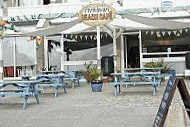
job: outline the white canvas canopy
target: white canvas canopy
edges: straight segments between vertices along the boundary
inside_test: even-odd
[[[53,35],[61,32],[66,30],[70,28],[78,23],[79,23],[78,19],[76,19],[72,21],[67,23],[64,23],[60,25],[54,26],[47,28],[42,29],[35,31],[27,33],[24,34],[27,36],[44,36]]]
[[[111,26],[115,26],[121,28],[125,28],[127,30],[137,30],[142,29],[140,30],[145,29],[147,29],[145,30],[150,29],[154,29],[155,27],[143,24],[129,19],[124,18],[126,19],[114,19],[110,24]]]
[[[126,19],[127,19],[140,23],[150,26],[152,26],[156,28],[165,29],[182,29],[190,27],[190,22],[184,22],[170,21],[162,19],[150,18],[140,16],[132,15],[126,15],[122,17]]]
[[[121,16],[124,18],[117,18],[112,21],[109,25],[119,28],[123,28],[127,30],[139,30],[156,29],[172,29],[170,30],[182,29],[190,27],[190,23],[185,22],[169,21],[168,20],[151,18],[144,17],[132,15]],[[97,28],[86,25],[82,23],[79,23],[78,19],[74,18],[73,19],[73,20],[69,22],[64,23],[60,25],[53,26],[48,28],[42,29],[35,31],[27,33],[25,33],[26,35],[45,36],[51,35],[59,33],[66,34],[74,34],[84,32],[88,30],[93,30]]]
[[[85,24],[81,23],[79,23],[70,28],[60,33],[65,34],[75,34],[83,32],[89,30],[94,30],[95,28],[96,27],[89,26]]]

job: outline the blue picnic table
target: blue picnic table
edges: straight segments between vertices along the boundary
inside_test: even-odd
[[[43,87],[41,88],[48,87],[54,87],[55,89],[55,97],[59,96],[58,95],[58,90],[61,86],[64,90],[64,93],[67,93],[66,88],[66,83],[64,81],[64,76],[66,75],[62,74],[49,74],[47,75],[38,75],[36,78],[37,81],[39,81],[41,82],[37,84],[37,87]]]
[[[72,88],[73,90],[76,84],[80,86],[80,81],[79,83],[80,78],[77,77],[77,73],[80,71],[76,70],[71,70],[69,71],[70,70],[66,71],[65,75],[64,80],[68,80],[72,81]]]
[[[64,78],[63,76],[64,80],[67,80],[72,81],[72,90],[74,88],[76,84],[79,85],[80,85],[80,81],[79,83],[80,78],[77,77],[77,73],[80,71],[76,70],[70,70],[64,71],[61,70],[57,71],[42,71],[42,75],[58,74],[64,74]]]
[[[127,87],[129,85],[134,85],[132,86],[138,85],[149,84],[153,85],[154,89],[153,90],[153,94],[154,96],[157,90],[157,87],[160,85],[161,81],[161,74],[160,70],[162,69],[158,68],[129,68],[131,69],[126,69],[125,68],[124,73],[114,73],[110,74],[113,75],[115,80],[114,79],[114,83],[111,83],[114,85],[115,89],[114,94],[117,95],[117,92],[121,92],[121,85],[125,85]],[[131,80],[134,79],[136,80]],[[154,71],[152,70],[154,69]]]
[[[21,80],[27,81],[25,80],[30,80],[31,76],[29,75],[24,75],[19,77],[21,77]]]
[[[24,98],[23,107],[24,110],[25,108],[26,110],[28,97],[33,96],[35,96],[37,104],[39,104],[39,91],[35,89],[37,88],[35,87],[38,82],[39,84],[39,81],[0,81],[1,86],[0,87],[0,95],[1,97],[10,96],[19,96]],[[10,86],[11,85],[15,88],[11,89],[4,89],[8,86]]]

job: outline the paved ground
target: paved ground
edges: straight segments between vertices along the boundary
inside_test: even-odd
[[[40,95],[41,104],[35,104],[35,99],[30,97],[28,103],[28,107],[26,110],[22,110],[21,102],[23,102],[22,98],[8,97],[1,98],[0,111],[0,127],[64,127],[127,127],[151,127],[153,123],[155,117],[165,88],[165,82],[158,88],[157,96],[152,95],[153,86],[138,86],[125,88],[121,88],[124,92],[117,96],[113,96],[113,87],[105,83],[102,92],[92,92],[89,85],[82,85],[74,89],[68,88],[68,94],[61,94],[55,99],[53,94],[44,94]],[[48,91],[52,91],[51,89]]]

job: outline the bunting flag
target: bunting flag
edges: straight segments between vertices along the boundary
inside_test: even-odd
[[[107,34],[106,32],[105,35],[106,39],[108,35]]]
[[[157,37],[161,37],[160,32],[161,31],[156,31],[156,33]]]
[[[76,39],[74,35],[72,35],[72,40],[75,41]]]
[[[154,33],[154,31],[151,31],[151,35],[155,34]]]
[[[93,38],[93,40],[97,40],[96,34]]]
[[[177,32],[176,36],[180,36],[181,35],[180,32]]]
[[[93,36],[94,35],[90,35],[91,41],[93,37]]]
[[[168,35],[170,36],[172,32],[171,31],[167,31]]]
[[[70,35],[70,38],[73,39],[73,36],[75,35]]]
[[[68,38],[69,35],[65,35],[65,38]]]
[[[87,40],[88,39],[88,35],[85,35],[85,39]]]
[[[162,31],[162,32],[163,37],[166,33],[166,31]]]
[[[173,31],[174,35],[176,35],[177,31]]]
[[[7,36],[7,29],[4,27],[2,27],[1,33],[1,37],[4,38]]]
[[[82,40],[83,35],[79,35],[80,39]]]
[[[42,37],[38,36],[36,38],[36,46],[37,50],[41,45],[42,47]]]
[[[182,34],[182,31],[184,30],[179,30],[180,34]]]
[[[78,36],[76,35],[75,35],[75,36],[76,41]]]
[[[148,35],[149,30],[148,32],[147,30],[145,34]]]
[[[103,38],[103,34],[99,35],[102,37],[100,38]]]
[[[188,29],[185,29],[185,32],[188,33]]]

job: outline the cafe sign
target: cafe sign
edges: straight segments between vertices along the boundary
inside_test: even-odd
[[[114,17],[115,17],[116,13],[115,9],[110,5],[103,3],[98,3],[94,4],[90,4],[82,8],[79,13],[79,21],[91,26],[96,26],[105,25],[112,21],[113,21]]]

